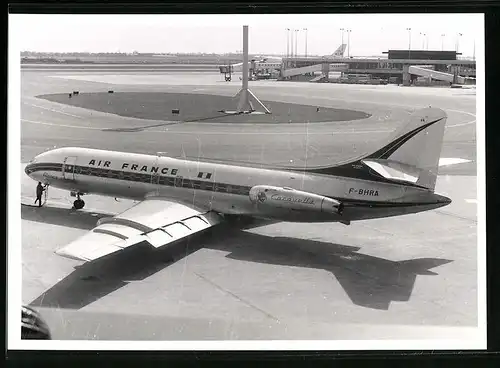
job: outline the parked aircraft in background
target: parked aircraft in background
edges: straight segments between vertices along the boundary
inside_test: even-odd
[[[337,49],[331,56],[335,57],[339,57],[340,58],[344,57],[345,50],[346,48],[346,44],[341,44]]]
[[[255,55],[249,64],[249,69],[253,67],[255,73],[273,73],[274,71],[278,71],[282,68],[283,58],[274,56],[265,56]],[[224,65],[219,65],[220,72],[229,74],[230,73],[241,72],[243,68],[243,63],[234,63],[236,64]],[[346,47],[346,44],[341,44],[331,55],[323,56],[323,58],[329,58],[333,57],[338,58],[343,58]]]

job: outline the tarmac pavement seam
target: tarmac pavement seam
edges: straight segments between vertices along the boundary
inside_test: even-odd
[[[258,307],[234,293],[222,287],[206,277],[196,272],[194,272],[194,274],[206,282],[218,289],[224,293],[232,296],[246,305],[254,309],[259,311],[268,317],[274,320],[275,321],[280,322],[280,320],[271,314]]]

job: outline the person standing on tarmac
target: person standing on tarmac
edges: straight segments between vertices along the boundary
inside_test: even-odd
[[[38,183],[36,190],[36,196],[35,205],[38,201],[40,208],[42,205],[42,196],[43,192],[47,189],[41,184],[43,183],[39,182]]]

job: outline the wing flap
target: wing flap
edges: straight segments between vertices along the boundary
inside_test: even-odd
[[[154,247],[158,248],[167,244],[176,239],[161,229],[157,229],[149,233],[144,236],[145,240]]]
[[[154,197],[148,199],[113,217],[100,219],[95,228],[91,231],[68,245],[56,251],[57,254],[68,258],[86,261],[91,261],[119,251],[126,248],[146,242],[155,249],[204,230],[221,222],[222,218],[216,213],[209,211],[204,213],[185,205],[169,202],[166,198]]]
[[[119,219],[134,221],[145,225],[153,229],[161,227],[167,224],[171,223],[193,216],[195,216],[203,212],[188,206],[170,201],[168,199],[161,197],[150,197],[145,200],[137,204],[119,215]]]
[[[198,217],[191,217],[193,218],[186,219],[184,222],[185,225],[192,230],[196,231],[204,229],[209,226],[211,225],[207,222]]]
[[[167,226],[163,227],[164,231],[165,231],[170,235],[175,238],[181,238],[189,234],[190,233],[190,229],[182,223],[181,222],[177,222]]]

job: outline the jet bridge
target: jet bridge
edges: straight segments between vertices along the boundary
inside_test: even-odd
[[[283,70],[281,74],[282,77],[289,77],[298,75],[302,75],[316,72],[320,71],[324,71],[325,67],[324,64],[317,64],[303,67],[288,69]],[[327,65],[328,70],[333,72],[348,71],[348,64],[340,64],[334,63],[336,64],[331,64]]]
[[[317,76],[310,80],[310,82],[318,82],[326,80],[326,76],[323,74],[321,74]]]
[[[408,72],[411,74],[424,77],[429,77],[433,79],[438,80],[444,81],[452,83],[465,84],[466,82],[466,78],[461,76],[455,76],[454,74],[436,71],[431,69],[419,66],[409,66]]]

